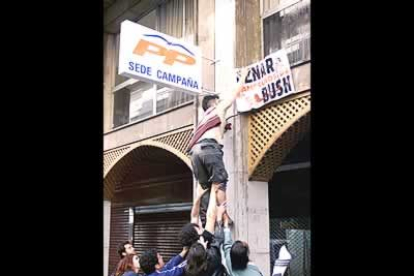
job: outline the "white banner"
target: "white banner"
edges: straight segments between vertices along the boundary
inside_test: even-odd
[[[146,81],[152,83],[156,83],[173,88],[178,88],[181,90],[199,93],[202,85],[201,66],[201,52],[199,48],[191,44],[135,23],[130,21],[124,21],[121,25],[119,62],[119,74],[128,77]]]
[[[249,71],[242,91],[236,101],[237,105],[237,110],[240,112],[245,112],[254,109],[258,109],[267,104],[276,101],[297,92],[295,90],[289,62],[287,55],[285,50],[280,50],[267,56],[263,60],[248,66]],[[240,70],[236,71],[238,77],[240,74]]]

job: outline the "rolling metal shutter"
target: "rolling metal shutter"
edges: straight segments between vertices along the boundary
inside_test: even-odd
[[[110,236],[109,259],[109,264],[108,268],[109,270],[108,275],[110,275],[115,269],[120,259],[117,252],[118,245],[123,242],[129,239],[129,207],[117,207],[112,205],[111,208]]]
[[[134,220],[134,246],[138,254],[142,254],[145,250],[152,248],[156,248],[159,253],[163,256],[164,262],[168,261],[173,257],[182,251],[182,247],[178,240],[178,236],[181,229],[186,223],[190,222],[190,210],[154,213],[136,213]]]

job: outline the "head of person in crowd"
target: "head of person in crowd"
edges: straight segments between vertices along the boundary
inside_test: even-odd
[[[187,223],[187,224],[183,226],[179,234],[179,240],[182,246],[189,247],[191,246],[198,241],[203,232],[203,230],[198,224],[192,223]]]
[[[189,250],[186,258],[187,262],[187,264],[185,268],[185,275],[188,276],[201,276],[206,274],[208,262],[207,257],[207,253],[205,247],[200,243],[196,242],[191,246]]]
[[[121,276],[130,271],[137,273],[139,273],[138,272],[140,268],[138,255],[136,254],[128,254],[119,262],[115,275],[117,276]]]
[[[125,241],[120,244],[119,245],[117,250],[118,254],[121,259],[128,255],[132,254],[136,254],[135,248],[133,246],[131,241]]]
[[[233,271],[234,270],[242,270],[247,268],[247,265],[249,261],[249,256],[250,252],[249,247],[247,243],[242,241],[235,241],[231,248],[230,255],[231,262]]]
[[[140,267],[144,273],[148,275],[153,273],[157,270],[160,270],[165,266],[162,255],[158,253],[156,249],[149,249],[142,253],[139,259],[139,263]]]

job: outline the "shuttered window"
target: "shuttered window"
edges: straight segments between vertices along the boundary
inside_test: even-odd
[[[134,246],[139,255],[146,250],[152,248],[156,248],[163,257],[165,263],[183,250],[178,238],[179,233],[184,225],[190,221],[190,211],[179,211],[177,212],[151,213],[143,214],[136,214],[134,220]]]
[[[110,275],[115,269],[120,259],[117,250],[119,244],[129,239],[129,207],[118,207],[111,204],[110,240],[109,255],[109,268],[108,266],[109,271],[108,275]]]

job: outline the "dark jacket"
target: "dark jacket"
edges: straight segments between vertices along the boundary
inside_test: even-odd
[[[222,259],[220,248],[224,241],[224,234],[222,226],[217,226],[215,230],[215,235],[213,235],[207,231],[205,231],[208,235],[202,234],[208,242],[207,245],[207,269],[205,275],[208,276],[227,276],[226,270],[221,261]]]

